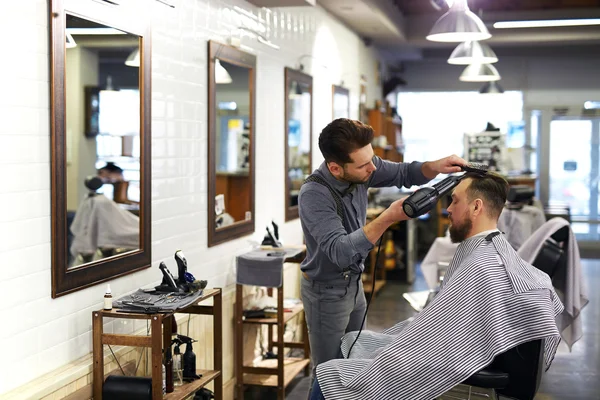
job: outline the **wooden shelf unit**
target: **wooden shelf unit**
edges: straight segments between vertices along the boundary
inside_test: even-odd
[[[402,124],[398,121],[394,120],[391,108],[387,104],[385,108],[377,107],[368,111],[368,123],[374,128],[374,137],[386,136],[387,146],[383,147],[374,147],[374,153],[380,158],[396,162],[404,162],[403,154],[400,149],[400,145],[402,140]]]
[[[284,311],[284,287],[283,282],[281,286],[277,288],[277,318],[243,318],[243,285],[236,283],[236,293],[235,316],[236,325],[235,330],[235,364],[236,386],[236,399],[244,400],[244,385],[267,386],[277,388],[277,400],[284,400],[286,387],[300,371],[304,370],[306,376],[310,375],[310,351],[308,333],[305,317],[301,322],[303,342],[288,342],[284,341],[285,324],[293,318],[304,314],[303,304],[296,305],[289,311]],[[243,330],[243,324],[263,324],[268,326],[268,343],[267,350],[272,351],[277,347],[277,359],[265,359],[253,365],[244,365],[243,354],[244,339]],[[284,357],[284,350],[286,348],[299,348],[304,350],[304,358]],[[305,255],[305,251],[295,257],[286,259],[285,262],[301,262]],[[277,339],[273,338],[273,326],[277,326]],[[272,297],[273,289],[268,288],[268,295]]]
[[[115,345],[151,347],[151,354],[152,400],[182,400],[213,381],[215,382],[214,389],[215,400],[223,400],[222,363],[222,295],[220,287],[213,289],[205,289],[203,294],[195,304],[176,312],[213,316],[214,334],[213,352],[214,357],[213,366],[214,370],[196,370],[202,378],[176,387],[173,393],[162,394],[162,359],[163,349],[171,345],[171,323],[175,313],[158,313],[154,314],[130,313],[121,313],[114,309],[108,311],[102,310],[92,311],[93,330],[93,400],[102,400],[102,388],[104,380],[104,344]],[[146,319],[151,321],[151,336],[119,334],[104,334],[103,329],[103,318]],[[213,306],[198,304],[213,297]]]

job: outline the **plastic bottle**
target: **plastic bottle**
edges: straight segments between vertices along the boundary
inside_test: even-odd
[[[164,363],[162,365],[162,393],[165,394],[166,392],[166,369]]]
[[[180,351],[180,348],[178,343],[175,344],[173,359],[173,368],[174,382],[174,386],[179,386],[183,385],[183,381],[182,360],[182,355]]]
[[[166,369],[166,383],[165,381],[166,387],[166,393],[170,393],[174,391],[173,376],[173,360],[171,354],[171,350],[169,346],[166,350],[165,365],[162,367]]]
[[[107,286],[106,292],[104,296],[104,310],[112,310],[112,295],[110,285],[109,283]]]

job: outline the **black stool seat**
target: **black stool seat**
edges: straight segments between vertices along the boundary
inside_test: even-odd
[[[463,384],[482,388],[493,389],[502,389],[508,386],[509,382],[509,375],[508,373],[493,369],[483,369],[474,374],[464,381]]]

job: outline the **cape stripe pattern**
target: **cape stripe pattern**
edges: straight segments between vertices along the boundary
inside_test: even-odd
[[[394,400],[427,400],[436,398],[492,362],[495,356],[525,342],[545,338],[545,366],[550,366],[560,340],[555,318],[562,312],[563,306],[553,288],[549,277],[521,259],[502,235],[497,235],[492,238],[482,236],[471,238],[461,243],[448,269],[440,291],[430,304],[412,319],[400,323],[380,333],[363,331],[349,358],[332,360],[317,366],[317,377],[326,400]],[[342,339],[341,347],[344,357],[348,357],[348,351],[358,332],[351,332]]]

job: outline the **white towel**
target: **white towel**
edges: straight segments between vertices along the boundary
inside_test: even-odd
[[[555,288],[565,307],[563,312],[557,319],[557,323],[563,339],[570,349],[574,343],[582,337],[582,322],[580,316],[580,312],[588,302],[587,292],[582,275],[580,256],[575,236],[569,224],[569,222],[562,218],[557,217],[549,220],[530,237],[520,248],[518,253],[525,261],[532,263],[537,256],[544,242],[560,229],[566,226],[569,226],[569,232],[568,245],[566,250],[567,256],[567,269],[564,281],[554,281]]]

